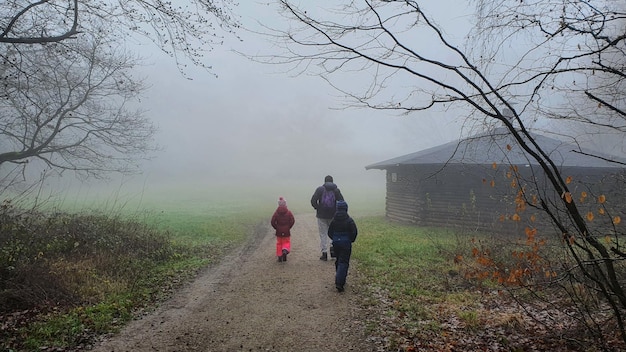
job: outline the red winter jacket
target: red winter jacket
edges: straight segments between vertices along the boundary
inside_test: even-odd
[[[272,227],[276,230],[276,236],[287,237],[291,235],[290,230],[293,226],[295,222],[295,219],[291,211],[286,207],[286,206],[282,205],[277,208],[272,217],[271,222]]]

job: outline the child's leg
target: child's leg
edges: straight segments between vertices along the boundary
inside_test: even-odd
[[[343,291],[347,276],[348,272],[351,253],[352,248],[350,243],[344,245],[340,245],[335,247],[337,258],[335,265],[336,269],[335,281],[336,287],[340,292]]]
[[[282,256],[282,238],[278,236],[276,236],[276,256]]]
[[[284,237],[283,240],[282,249],[286,249],[289,254],[291,251],[291,244],[290,237]]]

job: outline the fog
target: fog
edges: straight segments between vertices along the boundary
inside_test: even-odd
[[[471,132],[471,128],[462,132],[460,127],[467,122],[468,113],[433,109],[402,116],[380,110],[347,108],[348,101],[321,78],[304,74],[296,75],[285,66],[255,62],[248,56],[280,54],[268,38],[256,33],[268,31],[263,27],[284,28],[290,25],[277,12],[276,6],[247,0],[234,8],[244,27],[235,36],[225,35],[223,44],[206,53],[204,62],[213,68],[209,71],[192,65],[183,57],[173,58],[162,53],[153,43],[139,39],[129,42],[127,47],[144,58],[145,65],[137,68],[137,75],[144,77],[148,88],[138,105],[159,129],[154,141],[161,147],[149,160],[140,161],[140,173],[130,176],[115,175],[108,181],[94,180],[78,183],[66,172],[60,180],[49,180],[48,184],[67,202],[83,198],[137,200],[144,202],[194,199],[202,201],[223,198],[274,204],[278,196],[285,196],[292,206],[306,207],[310,196],[326,175],[332,175],[348,200],[377,203],[380,210],[384,209],[385,171],[364,169],[367,165],[448,142]],[[462,47],[471,26],[472,9],[441,3],[426,4],[449,39]],[[367,86],[369,75],[350,75],[342,84],[357,87]],[[337,6],[333,1],[321,0],[310,5],[312,10]],[[433,44],[427,36],[418,41],[427,51]],[[414,81],[407,81],[402,89],[414,86]]]
[[[324,176],[332,175],[346,197],[375,202],[384,207],[385,173],[379,170],[365,170],[366,165],[440,144],[459,137],[458,117],[445,112],[429,111],[407,116],[366,109],[346,108],[347,101],[319,77],[289,74],[286,67],[258,63],[241,54],[272,53],[272,46],[263,36],[253,33],[262,29],[260,24],[278,27],[286,25],[274,6],[246,0],[235,9],[245,29],[237,33],[242,40],[226,34],[224,44],[207,53],[204,61],[213,68],[210,72],[190,65],[181,57],[178,66],[175,59],[162,53],[152,43],[138,41],[129,44],[129,48],[143,57],[146,65],[138,68],[138,76],[144,76],[149,87],[139,105],[159,128],[155,141],[161,149],[149,160],[140,162],[141,173],[130,176],[114,176],[109,180],[88,180],[77,185],[69,175],[64,175],[60,184],[71,184],[73,193],[63,191],[63,197],[88,198],[96,196],[108,198],[121,197],[144,199],[151,195],[161,195],[166,198],[204,197],[211,198],[216,190],[238,199],[247,195],[273,204],[280,194],[298,205],[306,204],[314,189],[323,183]],[[460,14],[447,19],[459,23]],[[51,181],[57,189],[66,189]]]
[[[328,174],[333,176],[345,195],[373,194],[378,202],[384,197],[385,173],[379,170],[365,170],[366,165],[429,147],[459,137],[459,131],[445,114],[423,112],[416,116],[400,116],[374,110],[345,108],[347,102],[321,78],[303,75],[295,76],[286,72],[286,67],[255,62],[237,52],[251,54],[272,52],[271,45],[264,37],[242,29],[238,34],[242,40],[227,35],[224,44],[208,53],[205,60],[212,68],[211,72],[187,65],[182,72],[174,59],[163,54],[151,43],[136,43],[128,46],[145,58],[146,65],[139,68],[138,74],[145,77],[149,87],[139,105],[160,129],[155,138],[160,149],[150,160],[141,162],[141,173],[132,176],[114,177],[108,181],[88,181],[72,189],[78,190],[78,197],[89,197],[95,194],[116,197],[121,195],[174,194],[183,197],[207,191],[217,189],[264,198],[273,203],[279,195],[296,197],[298,203],[307,203],[307,198]],[[258,20],[265,25],[280,26],[282,20],[275,7],[255,2],[242,2],[236,9],[245,28],[256,31],[261,29]]]

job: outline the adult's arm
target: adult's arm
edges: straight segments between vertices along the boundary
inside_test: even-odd
[[[320,187],[317,187],[315,191],[311,198],[311,204],[314,209],[317,209],[319,205],[319,200],[321,196],[322,191]]]

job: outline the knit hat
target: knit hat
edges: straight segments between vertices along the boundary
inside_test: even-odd
[[[279,197],[278,204],[280,206],[285,206],[287,205],[286,201],[283,197]]]
[[[342,210],[347,212],[348,208],[348,204],[344,201],[343,200],[339,200],[338,202],[337,200],[336,206],[337,210]]]
[[[333,177],[330,175],[326,175],[328,176],[325,176],[324,182],[333,182]]]

